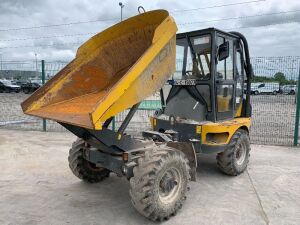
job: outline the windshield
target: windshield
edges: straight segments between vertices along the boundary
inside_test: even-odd
[[[194,36],[186,38],[177,39],[176,48],[176,71],[172,78],[175,79],[190,79],[205,80],[209,80],[211,76],[210,74],[211,62],[211,35],[201,35],[199,36]]]

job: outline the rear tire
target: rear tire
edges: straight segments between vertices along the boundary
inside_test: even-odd
[[[86,182],[91,183],[97,183],[105,179],[105,178],[109,177],[110,171],[107,169],[101,167],[97,167],[92,163],[84,159],[83,155],[85,151],[87,148],[85,144],[84,140],[78,138],[72,145],[72,147],[69,152],[69,158],[68,156],[69,166],[74,175],[80,179]]]
[[[224,152],[218,154],[217,157],[217,164],[219,169],[224,173],[228,175],[235,176],[236,176],[242,173],[246,170],[249,161],[250,153],[250,141],[248,132],[244,130],[240,129],[235,132],[235,133],[232,137]]]
[[[190,168],[187,159],[183,153],[175,149],[167,147],[160,148],[145,152],[145,155],[138,160],[138,165],[133,170],[134,175],[130,180],[130,194],[133,206],[135,207],[137,211],[149,219],[155,221],[161,221],[166,220],[175,215],[182,205],[186,197],[187,186],[190,179]]]

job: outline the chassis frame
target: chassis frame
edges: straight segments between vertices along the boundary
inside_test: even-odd
[[[64,123],[59,123],[64,127],[78,137],[82,139],[86,142],[86,148],[83,157],[88,161],[93,163],[98,167],[102,167],[111,170],[119,176],[126,176],[129,180],[133,175],[133,169],[137,164],[138,158],[143,157],[146,151],[150,151],[157,148],[161,145],[165,145],[183,152],[189,160],[189,164],[191,168],[191,180],[195,180],[196,167],[197,167],[196,153],[192,143],[184,142],[175,142],[170,138],[168,136],[158,132],[152,131],[144,131],[143,134],[144,139],[134,137],[124,134],[125,130],[137,109],[139,105],[139,103],[131,108],[128,114],[118,130],[118,132],[115,132],[107,128],[112,120],[112,117],[105,122],[105,127],[101,130],[94,130],[80,127]],[[160,137],[160,141],[154,142],[153,137]]]

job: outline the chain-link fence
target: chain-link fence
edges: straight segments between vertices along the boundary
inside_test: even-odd
[[[251,138],[252,143],[260,144],[281,145],[292,145],[294,138],[296,107],[297,83],[299,75],[300,57],[255,57],[251,59],[255,76],[252,83],[251,88],[252,95],[251,99],[253,115],[252,119]],[[0,110],[0,128],[9,129],[36,130],[43,131],[43,120],[38,118],[28,116],[23,114],[20,105],[29,95],[33,91],[38,87],[31,84],[35,84],[42,85],[41,76],[41,62],[2,62],[2,70],[0,70],[0,80],[4,80],[8,81],[12,84],[21,86],[21,91],[7,90],[0,91]],[[135,135],[142,131],[150,128],[149,118],[160,105],[160,97],[157,94],[144,101],[141,105],[127,129],[126,132]],[[68,62],[49,62],[45,61],[45,80],[48,80],[65,66]],[[47,120],[46,127],[46,131],[65,131],[65,129],[56,122]],[[128,112],[127,110],[115,116],[115,127],[118,128]],[[27,94],[25,87],[34,86]]]
[[[28,116],[23,113],[20,104],[36,90],[42,85],[42,65],[41,61],[25,61],[21,62],[15,61],[11,61],[7,62],[2,62],[0,73],[0,82],[4,83],[4,85],[0,86],[0,128],[15,129],[30,130],[43,131],[43,120],[39,118]],[[45,82],[48,80],[65,66],[68,62],[45,62]],[[46,126],[48,131],[64,131],[64,128],[55,122],[48,120]],[[21,90],[16,90],[14,86],[19,86]]]
[[[251,138],[253,143],[281,145],[292,145],[294,136],[295,122],[297,82],[298,81],[299,73],[300,57],[256,57],[251,59],[255,76],[252,82],[251,89],[252,94],[251,99],[253,115]]]

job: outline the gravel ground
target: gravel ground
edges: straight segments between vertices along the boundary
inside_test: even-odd
[[[295,95],[259,95],[257,96],[251,96],[252,100],[252,110],[253,114],[252,119],[251,142],[257,144],[280,145],[287,145],[291,146],[293,144],[293,140],[294,130],[296,105],[295,104]]]
[[[157,224],[149,221],[137,213],[131,204],[128,192],[129,182],[125,179],[113,175],[108,179],[98,184],[86,184],[77,179],[69,170],[67,162],[68,149],[75,137],[68,133],[25,131],[2,130],[0,132],[0,168],[1,172],[0,181],[0,225],[26,225],[45,224],[58,225],[71,224],[75,225],[108,224]],[[237,177],[231,177],[223,175],[216,169],[215,155],[202,155],[198,157],[197,181],[190,184],[191,189],[184,206],[179,213],[164,224],[181,225],[185,224],[226,225],[258,225],[262,224],[287,225],[300,225],[300,195],[299,191],[300,181],[300,150],[296,148],[252,145],[251,157],[248,171]]]
[[[286,145],[291,146],[293,143],[293,136],[295,116],[295,96],[287,95],[260,95],[258,96],[252,96],[253,120],[251,135],[251,139],[252,143],[259,144],[282,145]],[[0,93],[0,128],[11,129],[31,130],[42,131],[42,120],[40,119],[24,115],[19,104],[29,96],[21,93],[15,94],[17,93]],[[148,116],[153,114],[154,110],[142,110],[137,112],[129,126],[127,132],[132,134],[136,134],[143,130],[150,129]],[[47,121],[47,131],[66,131],[64,128],[55,122],[51,121]],[[117,117],[116,122],[117,127],[125,117],[125,113],[120,113]]]

